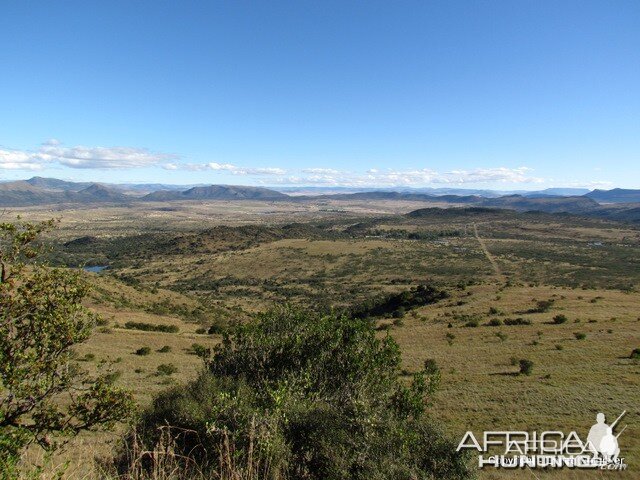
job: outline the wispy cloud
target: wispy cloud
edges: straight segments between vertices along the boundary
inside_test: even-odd
[[[258,176],[265,175],[285,175],[287,170],[275,167],[266,167],[256,168],[242,167],[227,163],[223,163],[211,162],[203,164],[183,163],[177,163],[173,162],[162,165],[163,168],[167,170],[177,170],[181,169],[191,171],[211,171],[221,173],[227,173],[235,175],[254,175]]]
[[[284,176],[277,179],[279,184],[300,185],[348,186],[353,187],[375,186],[380,187],[419,186],[434,184],[461,185],[479,183],[501,183],[510,184],[533,183],[542,183],[544,179],[530,175],[531,169],[527,167],[510,168],[500,167],[494,168],[467,170],[454,170],[446,172],[438,172],[429,168],[400,170],[390,169],[383,170],[371,169],[364,173],[358,173],[325,169],[309,169],[302,171],[311,175],[298,175]]]
[[[330,168],[309,168],[307,169],[303,169],[302,172],[304,173],[319,174],[323,174],[334,175],[342,173],[338,170]]]
[[[34,158],[31,153],[15,150],[0,149],[0,169],[9,170],[39,170],[43,168],[43,163],[41,160]]]
[[[0,169],[13,169],[38,170],[54,164],[62,165],[67,167],[81,169],[122,169],[139,168],[152,166],[177,158],[173,155],[153,152],[146,149],[131,147],[87,147],[83,146],[65,147],[56,139],[51,139],[43,143],[36,151],[16,150],[0,150]]]
[[[128,169],[152,167],[159,167],[172,171],[181,170],[214,174],[253,177],[253,181],[267,185],[306,185],[362,187],[399,187],[422,186],[439,184],[448,185],[483,184],[526,184],[541,183],[546,180],[532,175],[532,169],[524,166],[516,168],[501,167],[469,169],[453,169],[446,171],[439,171],[429,168],[403,169],[389,169],[371,168],[365,171],[351,171],[319,166],[310,168],[287,169],[274,166],[266,167],[243,166],[225,162],[189,163],[176,155],[154,152],[144,148],[118,146],[114,147],[92,147],[82,146],[66,147],[58,139],[49,139],[33,151],[8,149],[0,149],[0,169],[27,170],[39,170],[46,167],[59,166],[77,169]]]

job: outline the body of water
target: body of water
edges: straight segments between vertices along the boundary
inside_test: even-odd
[[[103,270],[108,268],[108,266],[90,266],[88,267],[84,267],[84,270],[89,272],[98,273],[102,272]]]

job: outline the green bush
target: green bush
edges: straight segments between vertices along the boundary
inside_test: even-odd
[[[390,315],[401,317],[405,312],[415,308],[436,303],[441,300],[449,297],[449,293],[432,285],[420,285],[416,287],[399,293],[377,297],[366,301],[351,310],[350,316],[363,319],[369,317]]]
[[[579,332],[575,332],[574,335],[577,340],[582,340],[586,339],[587,335],[585,333]]]
[[[640,348],[635,348],[631,353],[630,358],[633,359],[640,359]]]
[[[531,325],[531,320],[519,317],[515,319],[511,319],[509,318],[504,320],[504,325],[508,326],[527,325]]]
[[[175,333],[179,332],[179,327],[175,325],[166,325],[152,324],[144,322],[139,322],[129,321],[125,323],[124,328],[128,329],[132,329],[145,331],[149,331],[169,333]]]
[[[160,352],[158,353],[167,353],[171,352],[172,349],[171,346],[167,345],[165,345],[156,351]]]
[[[507,335],[500,331],[495,333],[496,337],[497,337],[503,342],[507,340]]]
[[[475,328],[479,326],[479,322],[477,319],[474,319],[470,320],[463,325],[466,327]]]
[[[429,375],[437,374],[440,370],[435,359],[429,358],[431,359],[426,359],[424,363],[424,372]]]
[[[218,334],[223,334],[226,330],[226,326],[219,322],[214,322],[209,328],[207,332],[209,335]]]
[[[54,221],[35,223],[11,223],[0,220],[0,479],[31,478],[30,474],[17,464],[29,445],[39,445],[52,452],[66,436],[72,436],[86,430],[108,428],[133,413],[133,399],[129,392],[112,386],[109,375],[92,376],[72,360],[76,357],[74,348],[88,339],[99,318],[83,305],[90,290],[81,273],[65,268],[52,268],[43,261],[43,246],[40,241],[41,235],[54,227]],[[89,353],[84,358],[91,361],[96,357]],[[33,479],[42,476],[34,471]]]
[[[158,365],[157,370],[157,374],[160,375],[171,375],[177,372],[178,371],[177,367],[174,364],[170,363],[168,364],[162,364]]]
[[[568,318],[563,314],[559,314],[553,317],[553,323],[559,325],[557,324],[562,324],[567,322],[568,320]]]
[[[497,318],[493,318],[486,324],[489,326],[500,326],[503,324],[502,320],[501,320]]]
[[[282,309],[261,315],[256,321],[236,327],[214,351],[205,371],[187,387],[176,387],[160,395],[142,416],[137,432],[145,447],[152,448],[162,440],[162,429],[168,425],[180,432],[173,444],[175,454],[207,475],[217,478],[240,478],[239,472],[254,471],[256,478],[313,480],[419,478],[460,479],[471,478],[467,456],[456,452],[456,444],[446,439],[426,415],[426,408],[431,402],[440,377],[438,372],[417,371],[409,384],[400,379],[400,349],[391,337],[377,338],[373,322],[344,316],[315,314],[289,309]],[[124,454],[120,464],[124,474],[131,460]],[[151,471],[154,467],[151,459],[141,465]],[[235,471],[230,473],[226,458],[232,459]]]
[[[529,375],[531,374],[533,369],[533,365],[534,365],[532,361],[527,359],[521,359],[520,361],[519,359],[520,374]]]
[[[143,356],[149,355],[151,352],[151,348],[147,346],[137,349],[135,352],[136,355]]]
[[[197,343],[193,343],[191,346],[190,353],[203,358],[208,357],[210,353],[210,349],[209,349],[203,345]]]
[[[550,300],[541,300],[536,302],[536,306],[528,311],[530,313],[544,313],[549,311],[553,305],[554,304],[554,300],[552,299],[548,299]]]

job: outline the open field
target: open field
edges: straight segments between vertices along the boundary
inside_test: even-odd
[[[209,202],[205,204],[181,202],[168,212],[153,204],[132,209],[66,210],[56,212],[22,208],[20,212],[26,220],[62,216],[61,227],[54,235],[54,258],[60,263],[111,266],[101,274],[87,274],[96,286],[89,305],[105,319],[92,338],[77,351],[82,364],[94,370],[104,359],[118,376],[117,383],[131,387],[142,406],[169,384],[192,379],[202,363],[191,348],[194,342],[208,348],[220,341],[220,335],[205,333],[212,324],[223,328],[276,304],[288,302],[318,309],[347,308],[386,293],[398,293],[431,281],[450,293],[450,299],[377,320],[381,335],[390,334],[400,343],[406,375],[419,369],[426,359],[435,359],[443,377],[431,413],[456,440],[468,429],[478,433],[486,429],[573,430],[584,436],[600,410],[610,419],[627,409],[623,423],[629,425],[619,441],[630,470],[620,473],[534,472],[539,478],[636,477],[640,464],[640,363],[627,357],[640,343],[640,229],[630,225],[568,216],[483,210],[430,210],[403,215],[419,207],[411,202],[336,202],[330,205],[309,203]],[[82,449],[106,456],[118,435],[105,434],[75,440],[80,449],[68,448],[74,475],[92,470],[81,465]],[[167,333],[125,328],[126,321],[177,326],[179,332]],[[531,471],[493,473],[489,470],[480,473],[482,478],[535,478]],[[517,375],[517,359],[533,360],[532,375]],[[170,375],[157,373],[160,364],[173,364],[178,370]],[[568,321],[554,325],[552,318],[563,313]],[[148,356],[134,353],[141,347],[150,347]],[[542,300],[550,301],[545,309],[534,311]],[[518,317],[521,324],[505,325]]]

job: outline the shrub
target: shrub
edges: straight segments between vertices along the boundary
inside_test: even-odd
[[[453,340],[457,337],[455,335],[449,332],[448,332],[445,337],[449,345],[451,345],[453,344]]]
[[[491,306],[493,307],[490,307],[488,312],[490,316],[491,315],[498,315],[500,312],[498,308]]]
[[[640,348],[635,348],[631,353],[630,358],[633,359],[640,359]]]
[[[486,324],[489,326],[500,326],[503,324],[502,320],[501,320],[497,318],[493,318]]]
[[[530,375],[533,369],[533,365],[534,365],[532,361],[527,359],[522,359],[520,360],[519,361],[519,369],[520,367],[519,373],[522,374],[526,375]]]
[[[151,352],[151,348],[147,346],[137,349],[135,352],[136,355],[143,356],[149,355]]]
[[[403,316],[406,311],[419,307],[436,303],[441,300],[449,297],[449,293],[432,285],[420,285],[416,287],[399,293],[373,298],[355,307],[351,310],[350,315],[356,318],[377,317],[392,314],[392,315]]]
[[[439,368],[435,359],[430,358],[430,359],[425,360],[424,365],[424,372],[429,375],[437,374],[439,372]]]
[[[519,318],[513,319],[505,319],[504,321],[504,325],[510,326],[523,325],[531,325],[531,320],[527,319],[524,319],[520,317]]]
[[[216,322],[210,326],[207,332],[209,335],[218,334],[223,334],[226,330],[225,326],[221,323],[220,322]]]
[[[95,360],[96,356],[92,353],[88,353],[78,360],[85,361],[91,361]]]
[[[479,326],[479,321],[475,319],[472,319],[465,323],[464,326],[467,327],[474,328]]]
[[[582,340],[586,339],[587,335],[585,333],[579,332],[575,332],[574,335],[577,340]]]
[[[208,478],[246,478],[242,472],[253,471],[256,478],[274,479],[301,478],[312,480],[407,478],[469,478],[471,473],[467,465],[467,456],[456,452],[456,444],[446,439],[426,416],[425,408],[430,403],[439,378],[439,373],[428,375],[424,370],[414,374],[410,384],[400,378],[400,349],[391,336],[378,339],[372,321],[331,314],[323,316],[290,309],[282,309],[264,314],[251,323],[238,326],[216,348],[203,373],[187,387],[175,387],[160,395],[142,416],[137,431],[145,449],[151,449],[162,441],[164,432],[172,428],[179,433],[171,444],[177,458],[185,458],[184,465],[194,465]],[[146,461],[138,464],[152,472],[157,466],[149,456]],[[125,455],[121,460],[122,471],[133,462]]]
[[[400,318],[394,318],[393,322],[393,325],[398,326],[402,326],[404,325],[404,321],[403,318],[399,317]]]
[[[562,346],[564,345],[558,344],[555,345],[556,350],[560,350],[559,351],[563,350],[564,347]]]
[[[51,438],[61,439],[90,429],[107,428],[132,413],[133,403],[131,394],[124,390],[113,387],[105,375],[93,377],[72,362],[75,347],[88,339],[98,318],[82,304],[90,289],[80,273],[72,270],[51,268],[43,262],[43,248],[39,240],[43,233],[53,228],[54,221],[38,223],[14,223],[0,222],[0,478],[20,478],[17,464],[25,448],[34,443],[53,451],[58,445]],[[91,353],[84,358],[91,359]]]
[[[195,330],[195,333],[198,334],[205,334],[207,333],[207,329],[203,328],[199,328]]]
[[[559,314],[553,317],[553,323],[557,325],[565,323],[569,320],[568,319],[565,314]]]
[[[548,299],[550,300],[541,300],[536,302],[536,306],[528,311],[530,312],[528,313],[545,313],[549,311],[553,305],[554,304],[554,300],[552,299]]]
[[[179,332],[179,327],[175,325],[163,325],[153,324],[142,322],[127,321],[123,327],[127,329],[132,329],[146,331],[150,331],[168,333],[175,333]]]
[[[172,348],[168,345],[164,345],[164,346],[157,350],[160,353],[167,353],[171,352]]]
[[[193,343],[190,350],[192,354],[193,354],[202,358],[208,357],[210,353],[210,349],[209,349],[203,345],[197,343]]]
[[[495,335],[503,342],[507,340],[507,335],[502,332],[496,332]]]
[[[178,371],[177,367],[174,364],[170,363],[168,364],[164,364],[158,365],[157,370],[157,374],[160,375],[171,375],[177,372]]]
[[[106,383],[111,384],[115,383],[122,375],[122,371],[116,371],[105,374],[104,378]]]

